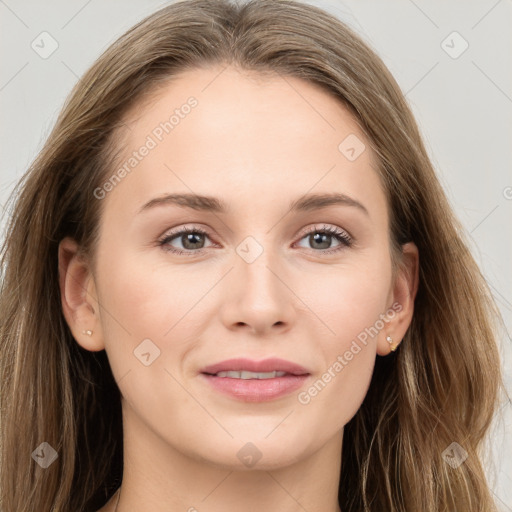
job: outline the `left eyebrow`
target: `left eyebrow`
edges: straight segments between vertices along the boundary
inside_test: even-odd
[[[220,199],[215,197],[186,193],[188,194],[167,194],[163,196],[152,199],[141,207],[139,213],[157,206],[166,205],[175,205],[201,211],[209,211],[219,213],[226,213],[228,209],[227,203]],[[358,201],[344,194],[338,193],[326,193],[322,194],[306,194],[291,202],[288,209],[293,212],[302,211],[309,211],[328,207],[334,205],[338,205],[354,207],[368,215],[368,211],[365,206]]]
[[[365,213],[365,214],[369,216],[368,210],[366,208],[363,204],[347,195],[339,193],[326,193],[322,194],[309,194],[301,196],[290,204],[290,211],[308,211],[328,207],[332,205],[338,205],[354,207]]]

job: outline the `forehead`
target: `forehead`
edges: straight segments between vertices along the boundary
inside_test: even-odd
[[[231,66],[211,65],[211,66],[184,70],[148,88],[143,97],[126,113],[124,123],[131,128],[135,125],[146,128],[141,122],[167,119],[176,109],[185,104],[190,97],[194,97],[200,105],[204,118],[222,108],[226,115],[216,119],[217,123],[229,115],[231,123],[235,116],[246,118],[249,113],[255,121],[265,118],[274,124],[280,121],[279,115],[284,114],[296,121],[300,119],[312,121],[311,130],[320,128],[324,131],[338,129],[342,117],[346,125],[364,136],[355,119],[340,99],[335,97],[334,93],[313,82],[275,72],[242,70]],[[293,127],[288,123],[288,131]],[[333,117],[337,118],[333,125]]]
[[[117,163],[119,167],[133,159],[128,178],[114,192],[113,196],[123,189],[144,198],[164,192],[191,192],[208,195],[226,195],[235,194],[265,199],[265,191],[278,188],[288,195],[300,196],[314,188],[313,192],[332,190],[367,196],[381,193],[376,161],[365,136],[354,117],[343,103],[318,85],[298,78],[271,73],[248,72],[225,66],[185,70],[155,88],[132,108],[125,117],[121,149]],[[143,158],[132,155],[145,147]]]

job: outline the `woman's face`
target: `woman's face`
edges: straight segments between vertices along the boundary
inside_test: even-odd
[[[398,343],[404,335],[412,316],[411,283],[402,275],[393,283],[390,254],[388,210],[369,143],[346,108],[316,85],[295,78],[242,73],[231,67],[185,71],[126,117],[121,158],[92,199],[103,209],[95,272],[85,282],[89,309],[77,306],[74,316],[76,339],[89,350],[105,349],[123,398],[124,420],[139,434],[154,438],[187,456],[227,467],[248,465],[248,455],[262,468],[288,464],[313,453],[334,437],[341,440],[342,429],[361,405],[370,383],[376,355],[389,354],[388,334]],[[211,365],[238,358],[259,362],[274,357],[302,367],[302,375],[257,380],[234,378],[253,374],[209,377],[202,372]],[[271,362],[264,370],[292,371],[283,365]],[[232,370],[257,368],[243,362]],[[90,338],[81,332],[90,327],[94,332]]]

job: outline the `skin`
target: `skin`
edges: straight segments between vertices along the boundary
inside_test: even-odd
[[[359,409],[370,383],[376,357],[390,353],[388,334],[399,344],[411,322],[418,279],[418,252],[413,243],[403,246],[404,269],[392,281],[389,238],[389,211],[369,143],[348,110],[320,87],[297,78],[257,75],[227,66],[184,71],[144,103],[139,103],[126,117],[124,156],[129,157],[170,113],[193,95],[199,103],[104,199],[96,266],[78,258],[76,242],[65,238],[58,247],[63,312],[77,342],[91,352],[105,349],[122,396],[125,466],[118,511],[257,511],[340,511],[337,501],[343,428]],[[204,366],[234,357],[246,357],[258,360],[276,356],[303,365],[312,374],[301,389],[271,402],[250,403],[224,396],[204,383],[197,375]],[[321,377],[361,332],[373,325],[397,301],[402,307],[386,324],[306,406],[296,397]],[[164,194],[178,192],[211,195],[224,200],[231,210],[224,214],[163,205],[138,213],[143,204]],[[169,253],[157,241],[172,229],[194,225],[209,232],[194,243],[205,251],[192,256]],[[364,204],[369,214],[348,205],[333,205],[304,212],[289,212],[289,202],[306,193],[341,192]],[[355,241],[351,247],[343,246],[334,236],[323,245],[307,236],[325,225],[345,230]],[[134,356],[134,349],[147,337],[159,348],[161,355],[147,367]],[[367,147],[355,161],[349,161],[337,146],[350,134],[355,134]],[[250,264],[235,251],[246,237],[253,237],[264,251]],[[252,468],[243,464],[236,453],[250,441],[263,455]],[[167,245],[184,251],[184,239],[180,235]],[[117,494],[100,511],[114,511]]]

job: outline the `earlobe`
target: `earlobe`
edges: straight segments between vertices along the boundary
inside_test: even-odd
[[[377,347],[377,353],[384,356],[397,350],[405,335],[412,321],[414,310],[414,303],[419,284],[419,252],[416,246],[412,241],[402,246],[402,263],[396,277],[391,294],[391,301],[394,313],[380,334]]]
[[[393,353],[398,347],[398,343],[395,343],[393,339],[389,335],[386,337],[386,341],[390,344],[390,349]]]
[[[85,349],[91,351],[98,351],[105,349],[99,318],[94,280],[87,263],[78,253],[79,246],[72,238],[65,238],[60,242],[58,253],[59,277],[59,284],[63,314],[75,340]]]

